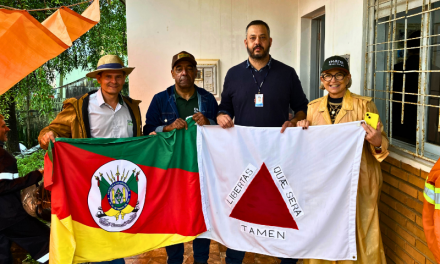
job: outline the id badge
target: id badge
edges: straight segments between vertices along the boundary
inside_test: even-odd
[[[255,107],[263,107],[263,94],[255,94]]]

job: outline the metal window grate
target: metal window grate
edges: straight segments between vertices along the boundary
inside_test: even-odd
[[[440,68],[435,66],[437,59],[440,66],[440,41],[436,40],[440,38],[440,2],[435,0],[368,0],[367,9],[365,65],[364,78],[364,94],[372,97],[378,107],[387,132],[391,145],[405,152],[426,160],[435,161],[440,154],[440,128],[439,123],[440,93]],[[420,20],[420,24],[413,22]],[[414,127],[408,127],[413,123]],[[428,142],[426,137],[428,131]],[[437,126],[433,127],[436,122]]]

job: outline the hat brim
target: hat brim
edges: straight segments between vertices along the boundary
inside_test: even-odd
[[[330,68],[322,71],[321,74],[328,71],[333,70],[341,70],[349,74],[350,74],[350,70],[349,72],[347,69],[340,67],[332,67],[334,68]]]
[[[176,64],[182,61],[187,61],[193,64],[193,66],[197,66],[197,61],[193,59],[190,57],[182,57],[184,58],[179,58],[181,59],[176,60],[172,66],[172,68],[174,68]]]
[[[107,71],[124,71],[127,77],[135,68],[136,67],[125,67],[123,68],[118,69],[112,68],[105,68],[93,71],[86,74],[86,77],[92,78],[96,78],[96,77],[100,72]]]

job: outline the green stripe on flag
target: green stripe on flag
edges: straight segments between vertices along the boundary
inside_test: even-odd
[[[177,168],[191,172],[198,172],[196,140],[197,134],[197,126],[192,118],[187,118],[188,130],[182,129],[159,133],[154,136],[146,136],[130,138],[121,138],[117,139],[111,138],[92,138],[84,139],[56,138],[56,142],[64,142],[87,151],[111,158],[129,160],[137,164],[164,169],[173,168]],[[50,151],[53,151],[53,146],[51,146]]]

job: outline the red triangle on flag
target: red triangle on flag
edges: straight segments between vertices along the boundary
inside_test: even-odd
[[[263,164],[259,171],[251,182],[246,190],[231,212],[230,217],[250,223],[287,228],[298,229],[297,225],[288,208],[266,165],[263,162]]]

